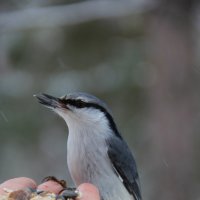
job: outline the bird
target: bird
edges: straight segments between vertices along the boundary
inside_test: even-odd
[[[66,123],[68,127],[67,154],[67,162],[69,171],[76,186],[86,182],[90,183],[96,186],[99,190],[101,200],[142,200],[139,177],[135,160],[127,144],[119,132],[110,110],[104,101],[90,94],[81,92],[73,92],[75,93],[70,93],[59,98],[43,93],[35,95],[41,104],[51,109],[61,117]]]

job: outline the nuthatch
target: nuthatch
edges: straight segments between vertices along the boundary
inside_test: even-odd
[[[117,127],[105,103],[94,96],[84,93],[72,93],[60,98],[55,97],[45,94],[41,94],[35,95],[38,99],[40,103],[50,108],[64,119],[68,126],[69,133],[67,145],[67,162],[70,173],[76,185],[79,185],[86,182],[92,183],[99,189],[101,198],[103,200],[141,200],[141,195],[138,174],[135,161],[126,143],[118,131]]]

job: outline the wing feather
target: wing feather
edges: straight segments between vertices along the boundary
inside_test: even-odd
[[[128,147],[128,146],[123,139],[116,137],[112,137],[107,141],[109,146],[108,151],[108,156],[110,160],[113,167],[113,169],[116,173],[116,174],[120,179],[123,183],[125,187],[129,192],[130,194],[134,196],[135,200],[141,200],[141,194],[140,189],[139,178],[135,161]]]

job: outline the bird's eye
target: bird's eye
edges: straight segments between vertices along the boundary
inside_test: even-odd
[[[75,100],[76,99],[63,99],[65,100],[61,100],[68,106],[73,106],[77,108],[82,108],[86,106],[86,103],[79,99]]]
[[[85,107],[85,102],[84,102],[81,100],[76,100],[75,102],[75,106],[79,108],[81,108]]]

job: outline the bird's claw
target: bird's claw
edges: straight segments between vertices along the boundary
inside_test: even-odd
[[[79,192],[75,189],[77,188],[67,188],[67,185],[65,181],[64,180],[60,180],[53,176],[47,176],[49,177],[45,177],[42,181],[42,183],[49,181],[53,181],[59,184],[63,187],[63,190],[60,191],[59,195],[56,195],[56,200],[69,200],[74,199],[79,196]],[[39,195],[42,195],[46,193],[45,191],[37,191],[38,196]]]
[[[74,188],[65,188],[65,189],[61,191],[60,195],[57,196],[57,200],[68,200],[77,198],[79,196],[79,192]]]

